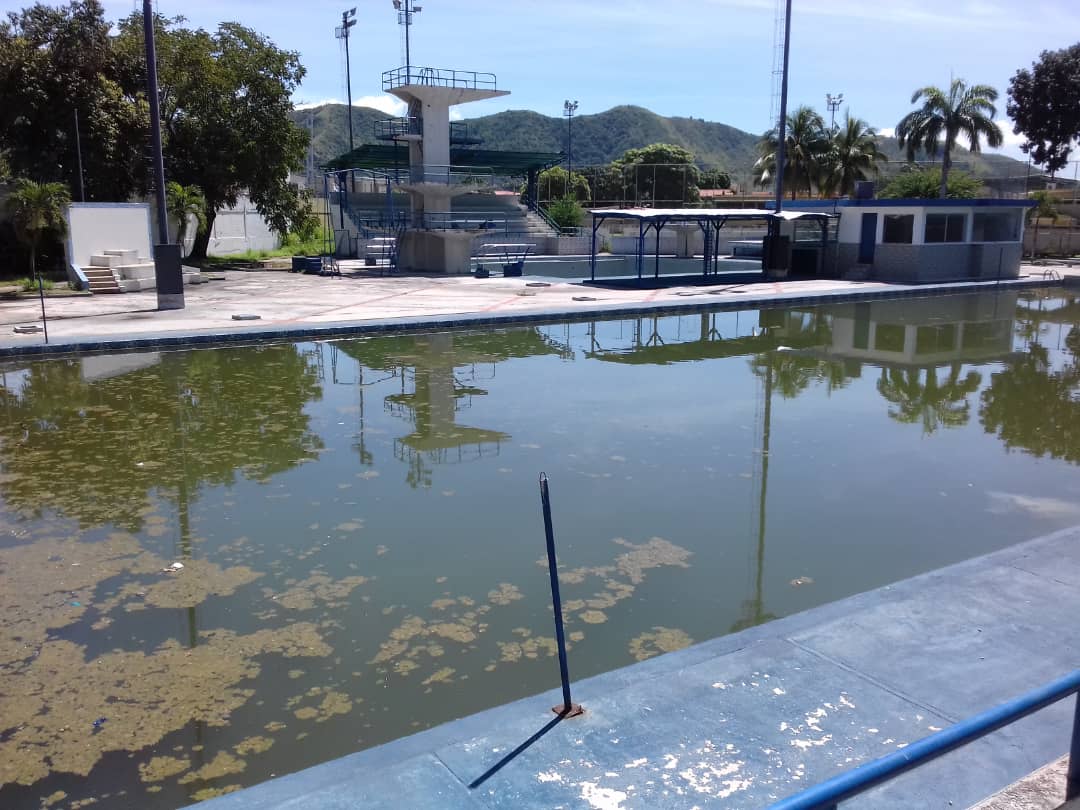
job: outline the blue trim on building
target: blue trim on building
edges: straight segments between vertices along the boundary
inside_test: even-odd
[[[999,207],[1016,208],[1030,208],[1036,205],[1035,201],[993,198],[957,199],[882,198],[866,199],[841,198],[835,199],[785,201],[783,205],[785,209],[805,209],[809,210],[847,208],[919,207],[931,208],[936,207],[951,207],[995,208]],[[768,209],[774,208],[774,203],[770,201],[765,204]]]

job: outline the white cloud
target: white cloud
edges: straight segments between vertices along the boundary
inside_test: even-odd
[[[449,112],[449,120],[454,121],[459,121],[463,120],[464,116],[460,111],[455,108],[451,108]]]
[[[353,99],[353,106],[373,108],[392,116],[405,116],[407,109],[407,103],[390,95],[369,95]],[[314,102],[299,101],[294,104],[294,109],[303,110],[330,104],[346,104],[343,100],[335,98],[329,98]]]
[[[877,129],[877,133],[880,137],[889,138],[895,137],[895,127],[885,127]]]
[[[403,116],[407,113],[408,105],[403,101],[393,96],[385,94],[377,95],[363,96],[353,100],[353,106],[363,106],[373,108],[381,111],[393,116]]]

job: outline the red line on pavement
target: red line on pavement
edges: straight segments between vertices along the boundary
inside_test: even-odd
[[[478,311],[485,312],[493,310],[500,308],[504,305],[516,301],[520,296],[515,295],[515,296],[498,302],[489,306],[482,308]]]
[[[287,323],[292,322],[301,321],[311,317],[360,306],[410,294],[416,290],[408,290],[406,291],[356,302],[311,313],[282,321]]]

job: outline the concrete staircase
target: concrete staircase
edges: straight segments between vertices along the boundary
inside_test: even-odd
[[[156,285],[154,264],[152,260],[139,257],[137,250],[106,250],[101,254],[91,255],[90,266],[82,269],[89,283],[90,291],[94,294],[111,294],[151,289]]]

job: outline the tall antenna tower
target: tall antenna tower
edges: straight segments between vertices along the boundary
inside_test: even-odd
[[[415,0],[392,0],[393,6],[398,12],[398,24],[403,27],[404,35],[404,43],[406,75],[408,75],[411,64],[409,34],[409,30],[413,22],[413,14],[422,12],[422,7],[415,4]]]
[[[772,51],[772,68],[770,76],[770,97],[769,128],[778,128],[779,123],[778,119],[779,115],[784,56],[785,14],[784,0],[775,0],[774,23],[774,39]]]

